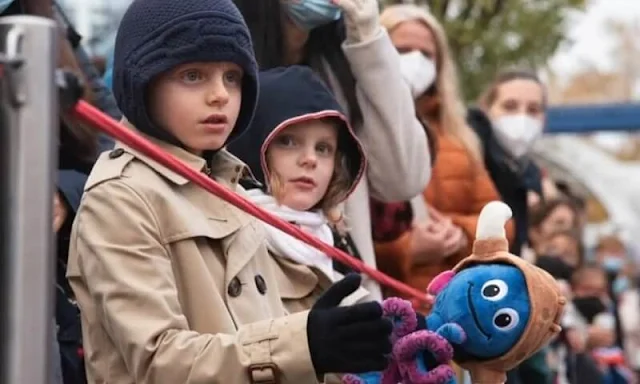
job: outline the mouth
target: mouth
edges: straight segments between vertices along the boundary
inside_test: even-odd
[[[223,114],[212,114],[204,120],[201,121],[201,123],[209,125],[223,125],[228,123],[228,121],[227,117]]]
[[[478,316],[476,311],[473,305],[471,297],[471,292],[473,285],[472,283],[468,283],[469,285],[467,292],[467,298],[468,306],[472,315],[472,317],[476,326],[481,333],[489,340],[491,339],[491,335],[490,335],[483,330],[480,324]]]
[[[290,182],[310,188],[312,188],[316,186],[316,184],[314,180],[308,177],[299,177],[301,178],[291,179]]]

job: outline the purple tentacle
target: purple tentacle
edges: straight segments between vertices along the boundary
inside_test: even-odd
[[[402,377],[405,383],[418,384],[446,384],[450,383],[452,378],[455,377],[455,373],[453,369],[450,365],[446,364],[439,365],[428,372],[423,372],[417,368],[415,364],[402,364],[401,369]]]
[[[402,338],[394,345],[393,352],[394,358],[400,362],[413,361],[420,351],[427,351],[431,353],[437,362],[441,363],[445,363],[449,361],[453,358],[453,348],[446,339],[434,332],[425,330],[421,330],[410,334]]]
[[[403,337],[416,330],[417,326],[417,320],[416,313],[409,301],[394,297],[384,300],[382,305],[383,309],[383,316],[389,318],[393,323],[393,329],[391,337],[391,341],[394,342]]]
[[[357,375],[347,374],[341,377],[342,384],[365,384],[363,380],[359,377]]]

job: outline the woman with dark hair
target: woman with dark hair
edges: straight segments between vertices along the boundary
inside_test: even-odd
[[[382,201],[398,201],[407,200],[419,194],[427,184],[430,174],[430,162],[425,131],[416,116],[412,96],[399,71],[399,57],[385,30],[381,27],[378,18],[378,2],[374,0],[234,0],[244,17],[250,29],[258,62],[262,69],[298,64],[307,65],[314,69],[329,86],[347,113],[350,121],[370,160],[366,176],[346,202],[345,213],[352,239],[347,239],[348,243],[355,244],[351,252],[371,266],[375,266],[369,207],[370,196]],[[381,298],[380,289],[375,282],[365,279],[364,287],[377,299]],[[235,151],[233,144],[229,149]]]
[[[520,256],[524,245],[528,243],[528,228],[529,194],[543,196],[542,177],[541,171],[528,154],[534,142],[542,135],[546,113],[547,103],[546,88],[534,72],[515,69],[500,72],[484,91],[479,100],[479,108],[470,108],[467,119],[480,138],[483,146],[485,164],[503,200],[512,208],[516,230],[515,240],[511,244],[511,252]]]

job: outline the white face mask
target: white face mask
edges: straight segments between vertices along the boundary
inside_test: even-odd
[[[494,132],[497,139],[504,148],[516,158],[520,158],[529,152],[535,142],[543,134],[543,123],[525,114],[503,116],[493,121]]]
[[[403,77],[409,86],[413,97],[415,99],[422,95],[434,82],[436,78],[436,67],[433,61],[426,57],[419,51],[415,50],[407,53],[400,54],[400,71]]]

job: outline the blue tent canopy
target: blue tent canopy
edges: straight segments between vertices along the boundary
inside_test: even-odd
[[[547,125],[546,133],[552,134],[557,133],[572,133],[576,134],[600,131],[640,131],[640,103],[628,103],[626,104],[602,104],[567,106],[554,106],[549,108],[547,116]]]

